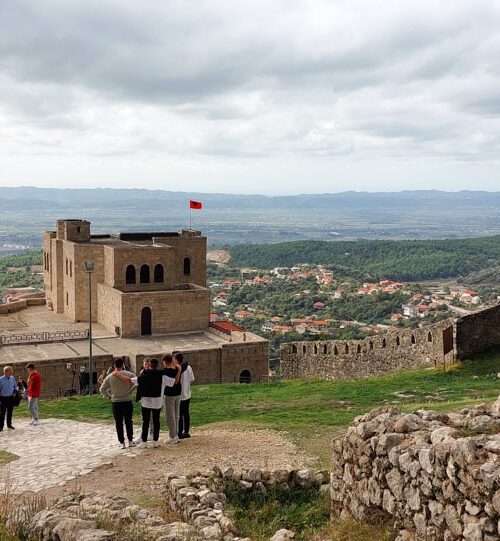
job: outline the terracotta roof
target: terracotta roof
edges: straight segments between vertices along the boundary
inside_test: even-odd
[[[216,322],[212,322],[211,321],[210,326],[218,330],[229,332],[247,332],[242,328],[228,321],[218,321]]]

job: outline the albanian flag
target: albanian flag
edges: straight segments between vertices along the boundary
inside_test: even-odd
[[[191,200],[190,201],[190,208],[193,209],[202,209],[202,204],[203,203]]]

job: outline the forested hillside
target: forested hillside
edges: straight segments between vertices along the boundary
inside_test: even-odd
[[[301,263],[322,264],[348,271],[354,275],[361,273],[377,278],[386,278],[394,280],[421,280],[464,276],[486,269],[500,268],[500,235],[473,239],[387,241],[364,241],[356,242],[334,241],[298,241],[286,243],[259,245],[239,245],[228,248],[231,255],[231,265],[265,269],[283,266],[289,267]]]

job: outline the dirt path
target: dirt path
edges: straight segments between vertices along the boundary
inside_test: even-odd
[[[89,492],[99,490],[115,494],[120,494],[141,506],[153,509],[161,504],[165,476],[171,472],[209,471],[215,464],[223,469],[230,467],[240,469],[253,467],[272,470],[282,468],[299,468],[313,462],[316,457],[310,457],[300,450],[284,435],[272,430],[211,425],[211,427],[193,430],[191,439],[182,440],[178,445],[161,444],[157,449],[149,448],[139,453],[130,453],[125,451],[112,457],[94,471],[65,483],[42,491],[50,499],[78,490]],[[166,437],[162,433],[160,442]]]

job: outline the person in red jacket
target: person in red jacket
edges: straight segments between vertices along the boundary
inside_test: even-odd
[[[31,422],[29,424],[36,426],[39,424],[38,401],[40,396],[41,382],[41,377],[39,372],[35,370],[35,367],[33,363],[28,363],[26,367],[29,373],[28,382],[28,408],[32,418]]]

